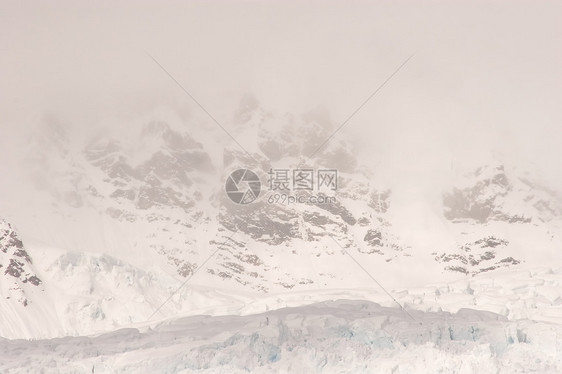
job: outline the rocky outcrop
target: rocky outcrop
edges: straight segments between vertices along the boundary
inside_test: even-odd
[[[509,255],[509,242],[492,236],[489,236],[470,243],[466,243],[455,250],[447,253],[433,253],[436,261],[445,264],[444,269],[448,271],[457,272],[473,276],[480,273],[494,270],[500,268],[519,264],[520,262]]]
[[[41,285],[42,281],[37,275],[32,265],[32,260],[25,248],[23,243],[18,234],[12,226],[12,225],[4,220],[0,219],[0,274],[2,290],[1,294],[7,299],[14,298],[26,307],[29,301],[26,294],[27,286],[36,287]]]

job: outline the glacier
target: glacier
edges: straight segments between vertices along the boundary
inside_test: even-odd
[[[453,373],[510,373],[525,372],[558,373],[562,371],[562,325],[524,320],[509,320],[499,314],[471,309],[462,309],[455,313],[408,310],[408,314],[396,307],[384,307],[376,303],[359,300],[334,300],[243,316],[218,316],[202,315],[170,319],[154,324],[121,329],[98,335],[37,340],[0,339],[0,371],[4,373],[26,373],[30,372],[53,373],[138,373],[142,372],[177,373]]]

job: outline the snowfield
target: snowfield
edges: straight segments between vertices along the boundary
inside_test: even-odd
[[[193,316],[164,321],[152,326],[124,329],[91,337],[68,337],[45,340],[0,340],[0,371],[4,373],[212,373],[503,373],[537,372],[542,373],[562,373],[562,325],[525,320],[511,321],[498,314],[463,308],[456,313],[440,312],[404,311],[396,307],[384,307],[372,302],[349,300],[338,300],[244,316]]]

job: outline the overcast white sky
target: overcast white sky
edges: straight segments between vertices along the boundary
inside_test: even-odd
[[[0,130],[5,143],[18,127],[27,126],[30,117],[51,113],[76,126],[90,126],[104,116],[134,114],[158,105],[167,105],[180,110],[199,110],[147,56],[146,51],[159,60],[196,98],[228,128],[232,109],[243,92],[253,92],[267,109],[300,113],[320,105],[327,107],[336,123],[341,122],[410,55],[416,54],[405,67],[337,136],[357,143],[359,151],[375,163],[390,163],[395,171],[417,175],[480,155],[506,157],[517,162],[532,162],[551,179],[558,178],[562,144],[562,3],[554,1],[326,1],[290,2],[224,1],[161,2],[149,1],[131,2],[98,1],[94,3],[69,1],[33,2],[0,1]]]

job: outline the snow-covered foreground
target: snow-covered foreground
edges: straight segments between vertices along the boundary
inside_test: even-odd
[[[445,312],[426,312],[385,307],[366,301],[338,300],[244,316],[195,316],[169,320],[152,327],[130,328],[91,337],[69,337],[44,340],[0,340],[0,372],[7,373],[40,372],[80,373],[241,373],[245,372],[264,373],[515,373],[525,372],[562,373],[562,326],[543,322],[533,322],[528,320],[510,321],[497,314],[469,309],[462,309],[453,314]]]

